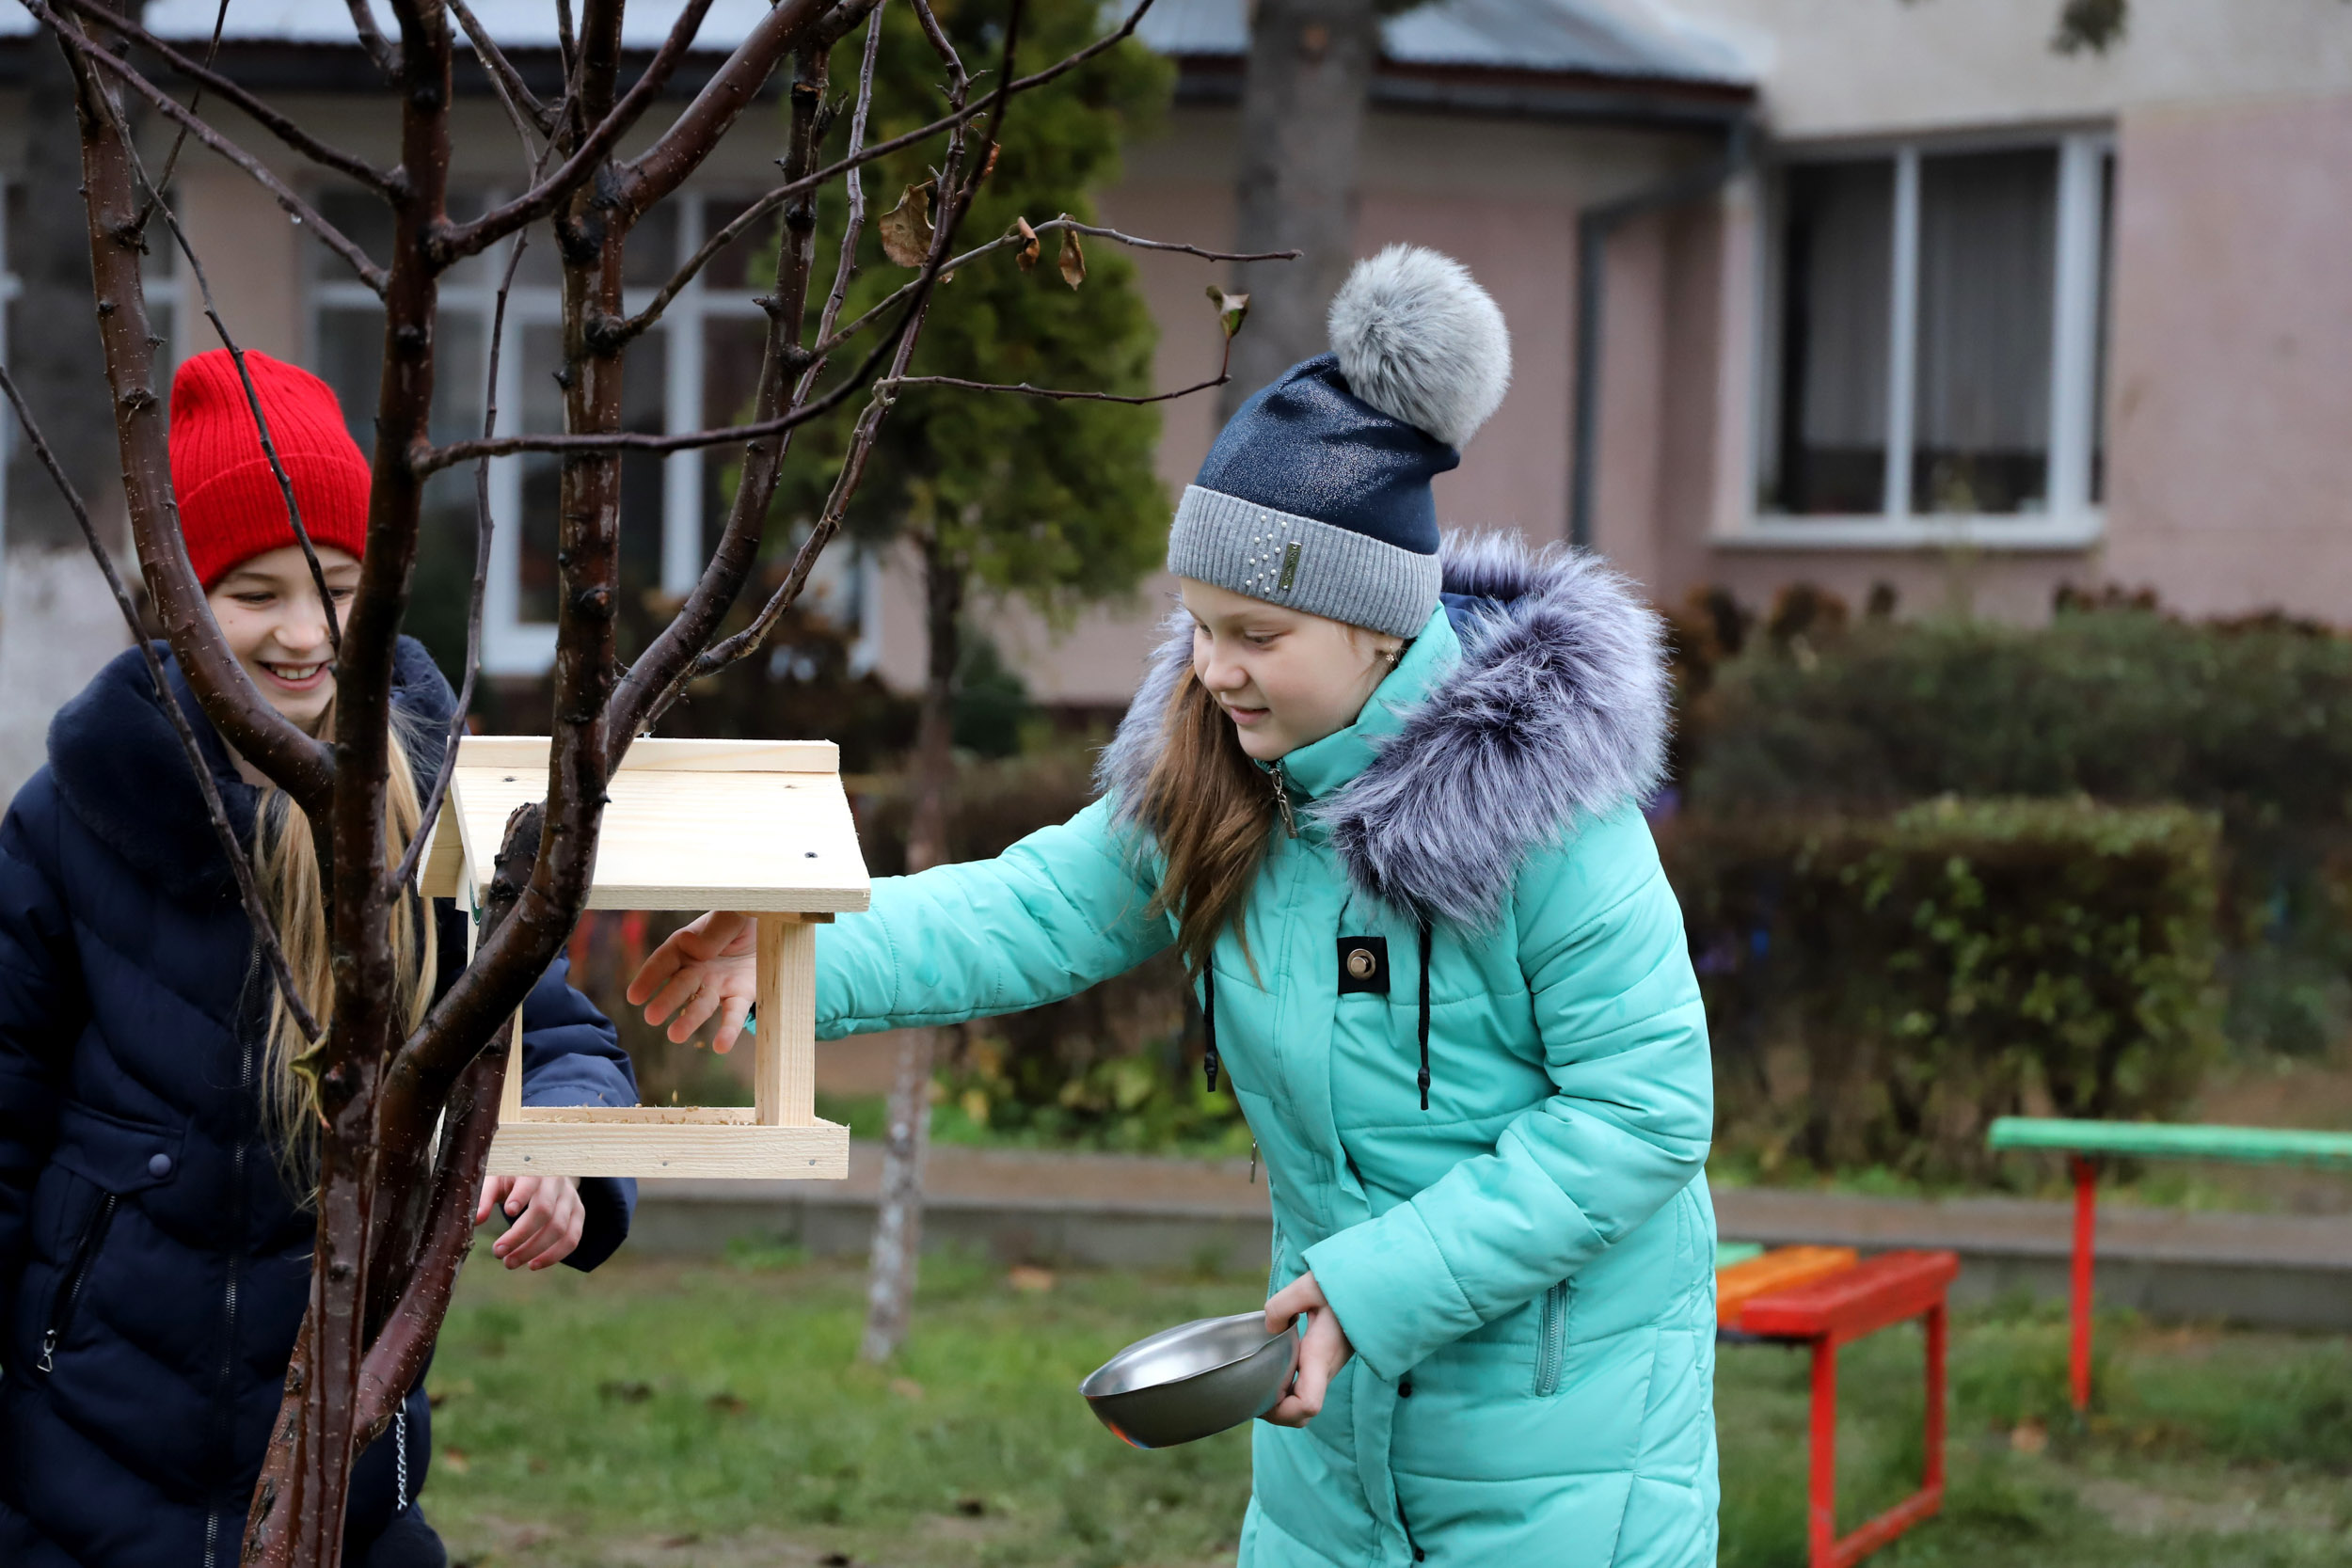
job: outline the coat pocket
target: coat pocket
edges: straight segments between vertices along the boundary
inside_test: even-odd
[[[1540,1299],[1533,1391],[1536,1398],[1550,1398],[1559,1386],[1565,1356],[1565,1323],[1570,1283],[1565,1279],[1549,1288]]]
[[[44,1376],[54,1371],[55,1353],[70,1330],[92,1265],[104,1241],[119,1201],[117,1194],[103,1193],[76,1241],[60,1279],[43,1332],[36,1367]]]

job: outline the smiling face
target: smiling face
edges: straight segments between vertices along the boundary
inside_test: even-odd
[[[1233,721],[1241,747],[1252,758],[1269,762],[1352,724],[1375,688],[1391,670],[1402,640],[1268,603],[1191,578],[1182,578],[1180,598],[1194,621],[1193,666],[1197,676]]]
[[[208,593],[208,601],[230,649],[262,695],[282,716],[313,733],[333,697],[331,647],[325,610],[301,548],[290,545],[249,558],[228,572]],[[338,547],[320,545],[317,552],[340,624],[344,621],[361,572],[358,559]]]

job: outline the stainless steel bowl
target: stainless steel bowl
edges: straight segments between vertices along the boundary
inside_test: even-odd
[[[1273,1407],[1291,1382],[1298,1343],[1295,1328],[1269,1337],[1262,1310],[1224,1317],[1199,1320],[1168,1329],[1130,1345],[1083,1381],[1079,1389],[1095,1414],[1112,1433],[1137,1449],[1158,1449],[1196,1440],[1258,1418]]]

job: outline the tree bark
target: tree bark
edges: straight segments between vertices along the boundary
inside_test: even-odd
[[[1250,329],[1234,341],[1231,381],[1221,393],[1224,417],[1293,364],[1327,351],[1326,310],[1353,261],[1359,145],[1380,40],[1375,0],[1259,0],[1243,92],[1240,166],[1237,174],[1238,249],[1249,253],[1296,248],[1303,254],[1297,261],[1245,263],[1236,268],[1242,289],[1251,295]]]
[[[906,1337],[919,1269],[924,1169],[930,1134],[931,1069],[944,1029],[904,1030],[888,1103],[882,1193],[871,1252],[867,1319],[860,1348],[861,1358],[875,1363],[887,1361]],[[914,791],[908,834],[906,869],[911,875],[947,861],[947,814],[953,781],[952,723],[964,582],[960,565],[944,550],[935,535],[923,538],[928,657],[927,676],[919,713],[914,768]]]

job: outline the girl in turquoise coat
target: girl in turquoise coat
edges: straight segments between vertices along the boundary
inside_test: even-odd
[[[1395,248],[1359,266],[1332,306],[1333,354],[1305,362],[1251,400],[1227,427],[1179,508],[1168,555],[1184,604],[1103,762],[1099,800],[993,859],[877,882],[870,911],[819,931],[818,1023],[825,1037],[983,1018],[1064,998],[1176,945],[1196,975],[1211,1041],[1207,1071],[1236,1094],[1265,1157],[1275,1225],[1269,1328],[1307,1319],[1294,1388],[1255,1430],[1253,1496],[1240,1539],[1243,1568],[1365,1568],[1419,1563],[1692,1568],[1715,1561],[1713,1216],[1703,1176],[1713,1115],[1705,1022],[1677,908],[1638,805],[1658,782],[1668,710],[1658,624],[1621,579],[1587,559],[1497,539],[1439,541],[1429,483],[1502,396],[1509,354],[1500,312],[1461,268],[1433,252]],[[730,1041],[752,999],[747,927],[716,913],[672,940],[631,990],[680,1039],[712,1017]]]

